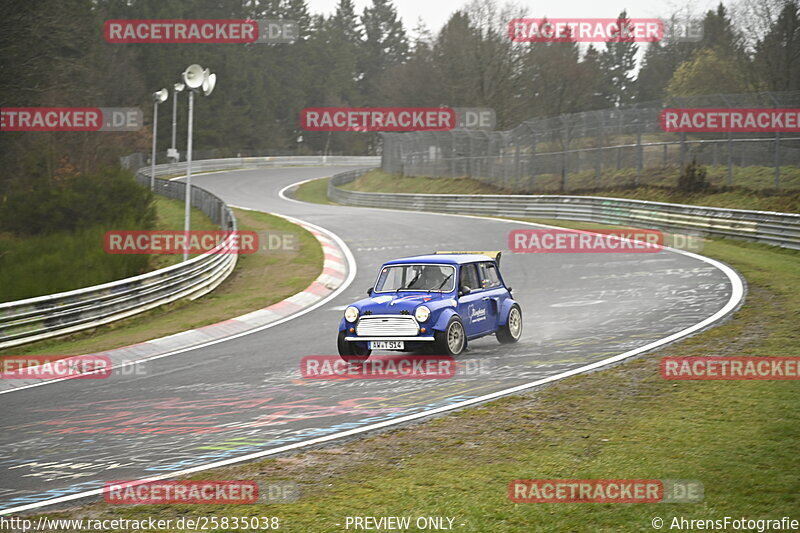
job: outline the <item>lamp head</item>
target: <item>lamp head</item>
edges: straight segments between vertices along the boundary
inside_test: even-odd
[[[200,88],[205,80],[205,74],[202,67],[197,64],[191,64],[182,75],[183,81],[188,90]]]
[[[152,94],[153,98],[153,99],[156,104],[158,104],[162,103],[167,100],[169,94],[166,88],[162,88],[162,89]]]
[[[205,96],[209,96],[213,91],[215,87],[216,81],[216,74],[210,73],[204,81],[202,85],[202,89]],[[208,70],[206,68],[206,73]]]

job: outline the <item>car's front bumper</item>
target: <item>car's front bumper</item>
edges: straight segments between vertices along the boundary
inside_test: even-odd
[[[346,336],[344,340],[352,342],[377,341],[394,341],[417,342],[431,342],[435,340],[433,336],[390,336],[386,337],[380,336],[366,336],[362,337],[356,336]]]

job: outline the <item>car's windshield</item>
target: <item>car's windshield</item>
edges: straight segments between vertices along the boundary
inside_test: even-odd
[[[451,292],[455,286],[455,267],[448,265],[424,264],[405,264],[386,266],[382,269],[375,287],[375,292],[420,291]]]

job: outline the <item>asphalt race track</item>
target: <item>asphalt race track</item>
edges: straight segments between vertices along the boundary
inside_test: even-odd
[[[553,375],[638,348],[702,322],[728,305],[735,290],[727,274],[715,266],[696,257],[665,250],[657,253],[575,254],[504,254],[500,269],[523,309],[524,329],[521,343],[501,346],[493,336],[474,341],[461,360],[465,368],[480,371],[446,380],[361,380],[331,381],[303,380],[298,367],[303,355],[335,355],[337,326],[345,305],[363,297],[384,260],[438,250],[505,250],[508,231],[526,226],[514,222],[411,212],[305,204],[281,198],[277,192],[292,183],[350,169],[294,167],[197,175],[192,182],[210,190],[232,205],[296,217],[331,231],[347,243],[358,265],[355,280],[344,292],[321,307],[278,326],[214,345],[143,363],[136,372],[118,373],[107,379],[63,381],[1,395],[2,413],[0,444],[0,513],[99,488],[108,480],[130,480],[171,474],[215,462],[261,452],[325,435],[448,405]]]

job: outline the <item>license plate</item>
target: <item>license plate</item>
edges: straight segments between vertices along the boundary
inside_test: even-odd
[[[404,350],[404,341],[369,341],[369,349],[398,350]]]

